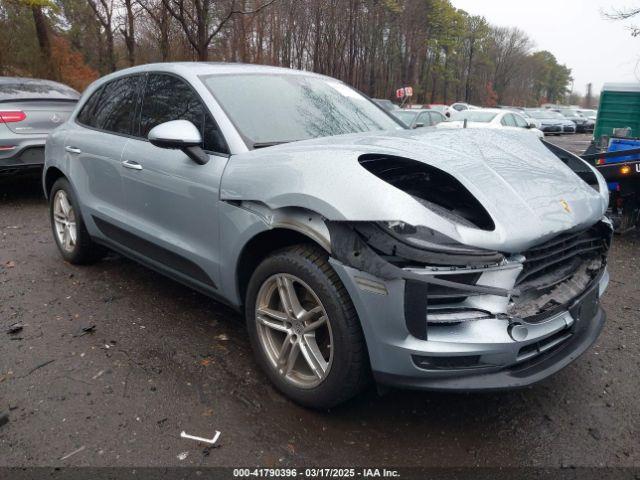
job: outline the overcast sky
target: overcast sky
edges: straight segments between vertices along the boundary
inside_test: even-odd
[[[594,93],[598,93],[605,82],[640,82],[640,37],[634,38],[626,27],[633,22],[614,22],[603,18],[602,11],[609,11],[613,8],[619,9],[640,4],[640,0],[456,0],[452,0],[453,5],[466,11],[471,14],[482,15],[492,24],[499,26],[516,26],[526,32],[536,44],[536,50],[550,50],[559,61],[571,68],[574,81],[574,90],[584,94],[586,90],[586,84],[590,82],[594,84]],[[640,17],[635,21],[640,27]]]

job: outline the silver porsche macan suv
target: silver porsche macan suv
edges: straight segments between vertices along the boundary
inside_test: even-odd
[[[608,204],[607,186],[597,172],[578,157],[544,142],[528,131],[406,129],[367,98],[340,81],[307,72],[242,64],[170,63],[130,68],[105,77],[90,86],[67,122],[55,130],[47,140],[44,180],[54,238],[64,259],[76,265],[98,260],[111,248],[243,312],[257,361],[278,389],[299,404],[319,408],[333,406],[357,394],[372,378],[380,384],[421,389],[470,391],[523,387],[550,376],[574,360],[594,342],[606,321],[599,300],[608,283],[606,264],[612,229],[604,215]]]
[[[75,107],[80,95],[77,91],[65,85],[51,81],[38,79],[14,77],[0,77],[0,176],[42,168],[44,161],[44,147],[47,135],[67,119]]]

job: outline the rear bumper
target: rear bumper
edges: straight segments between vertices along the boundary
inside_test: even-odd
[[[0,174],[5,174],[24,170],[41,168],[44,163],[44,150],[46,137],[29,137],[31,138],[19,139],[12,138],[8,140],[0,140]]]
[[[456,325],[429,327],[426,340],[417,338],[408,331],[405,320],[405,281],[401,279],[382,281],[332,260],[333,265],[350,294],[361,320],[367,343],[374,377],[378,383],[390,386],[426,390],[469,391],[484,391],[520,388],[536,383],[559,371],[577,358],[596,340],[605,322],[605,315],[597,301],[607,286],[609,277],[605,268],[589,286],[565,311],[557,312],[549,318],[531,325],[523,321],[515,324],[500,316],[476,320],[468,320]],[[507,272],[494,272],[495,276]]]

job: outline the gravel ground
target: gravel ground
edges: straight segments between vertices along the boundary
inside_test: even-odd
[[[240,316],[215,302],[115,254],[91,267],[76,267],[63,262],[55,249],[38,178],[4,179],[0,184],[0,410],[9,414],[9,422],[0,428],[0,466],[156,466],[217,465],[310,466],[327,465],[386,466],[640,466],[640,391],[637,374],[640,361],[638,322],[640,314],[639,236],[616,238],[610,261],[612,282],[603,302],[610,318],[600,338],[584,356],[554,377],[528,390],[495,394],[458,395],[394,391],[380,397],[373,388],[342,407],[323,413],[304,410],[276,394],[254,364]],[[219,448],[205,450],[195,442],[179,438],[181,430],[206,438],[220,430]],[[11,335],[4,332],[14,322],[24,323],[23,330]],[[574,136],[570,142],[584,141],[585,136]],[[81,330],[96,325],[93,333]]]

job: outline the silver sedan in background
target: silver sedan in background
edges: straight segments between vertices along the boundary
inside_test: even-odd
[[[55,128],[66,121],[80,97],[79,93],[68,86],[52,81],[28,78],[0,77],[0,175],[41,168],[44,162],[44,146],[47,135]]]

